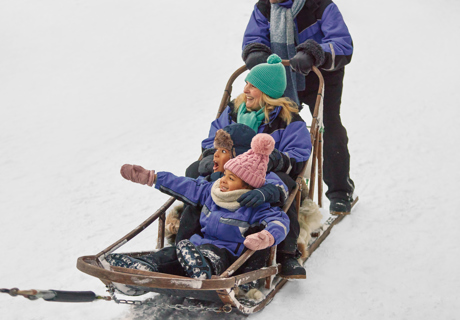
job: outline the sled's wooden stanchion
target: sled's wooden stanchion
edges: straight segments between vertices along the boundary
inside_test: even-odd
[[[170,197],[158,210],[137,227],[129,233],[122,238],[111,245],[96,255],[97,258],[103,257],[119,248],[144,230],[152,223],[162,215],[165,214],[166,210],[174,203],[175,199],[174,197]]]
[[[318,160],[317,158],[318,164],[318,171],[317,169],[318,175],[318,205],[321,209],[322,208],[322,204],[323,186],[323,171],[322,173],[323,167],[322,163],[323,151],[323,143],[322,138],[323,140],[323,135],[321,131],[319,132],[318,149]]]
[[[164,247],[165,231],[165,224],[166,214],[164,213],[158,217],[158,236],[156,249],[161,249]]]
[[[317,154],[316,139],[312,144],[313,150],[313,154],[311,155],[312,159],[311,174],[310,178],[309,193],[308,198],[312,200],[313,200],[315,188],[316,174]],[[312,139],[313,141],[313,136]]]
[[[270,254],[268,262],[268,266],[272,266],[276,265],[276,252],[277,246],[272,246],[270,249]],[[271,288],[274,276],[269,276],[265,278],[265,287],[266,289],[270,289]]]
[[[301,203],[301,186],[302,188],[300,181],[298,181],[297,184],[299,188],[299,189],[296,193],[296,199],[295,197],[296,203],[296,211],[298,214],[300,209]]]
[[[240,267],[253,255],[255,251],[251,250],[248,249],[226,270],[222,273],[220,277],[225,278],[232,276],[236,270]]]
[[[319,85],[317,93],[317,97],[315,107],[312,118],[312,122],[310,130],[312,146],[313,146],[314,150],[311,174],[311,181],[312,185],[310,187],[309,194],[309,198],[313,200],[314,192],[314,183],[316,176],[316,172],[318,172],[317,181],[318,179],[318,199],[322,199],[322,136],[321,132],[322,122],[322,103],[324,88],[324,79],[321,73],[317,67],[313,66],[312,70],[318,77],[319,81]],[[318,168],[316,168],[316,163],[318,163]]]
[[[310,128],[311,142],[313,148],[311,172],[309,190],[308,195],[309,199],[313,200],[314,194],[315,184],[315,180],[318,179],[318,186],[319,200],[321,199],[322,187],[322,139],[320,129],[321,131],[322,119],[322,104],[323,94],[324,80],[321,73],[317,67],[313,66],[312,71],[318,76],[319,82],[315,107],[312,117],[312,123]],[[291,65],[289,60],[282,60],[282,64],[287,67]],[[317,119],[320,115],[321,120]],[[316,174],[318,170],[318,175],[317,177]],[[318,163],[318,169],[317,168],[317,161]]]
[[[224,94],[221,101],[216,118],[216,119],[219,118],[222,113],[227,106],[230,101],[232,90],[232,85],[235,80],[244,72],[249,69],[244,65],[236,70],[231,76],[227,83],[226,88],[225,86]]]

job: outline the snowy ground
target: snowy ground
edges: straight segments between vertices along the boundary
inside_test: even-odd
[[[241,39],[255,0],[175,1],[172,8],[165,1],[75,0],[17,0],[0,2],[0,244],[0,288],[88,290],[104,295],[104,287],[100,281],[77,270],[75,264],[79,256],[97,253],[135,227],[153,212],[168,197],[147,187],[126,182],[119,174],[120,165],[135,162],[151,169],[171,171],[180,174],[199,153],[201,140],[206,136],[209,123],[215,116],[225,84],[233,71],[241,65]],[[306,264],[309,279],[287,284],[265,310],[250,317],[254,319],[304,318],[325,319],[457,319],[459,312],[460,266],[458,196],[456,189],[460,177],[457,163],[459,134],[458,127],[460,94],[457,61],[460,3],[454,0],[424,1],[390,1],[337,0],[354,39],[355,51],[352,63],[346,70],[342,115],[349,134],[352,159],[352,174],[361,200],[354,213],[335,228],[327,240]],[[14,298],[3,294],[0,298],[0,319],[117,319],[212,318],[216,315],[172,311],[168,313],[101,302],[85,304],[63,304]],[[155,243],[156,227],[124,247],[125,251],[150,249]],[[234,94],[242,91],[242,80],[237,80]],[[223,319],[238,319],[241,315],[231,314]],[[309,122],[308,112],[301,114]]]

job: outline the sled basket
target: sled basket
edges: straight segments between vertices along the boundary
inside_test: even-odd
[[[177,200],[171,196],[154,214],[125,236],[97,254],[79,257],[77,261],[77,268],[83,272],[98,278],[106,285],[113,283],[131,286],[143,291],[191,298],[221,303],[231,306],[244,314],[250,314],[261,310],[268,304],[288,280],[277,276],[281,269],[279,264],[275,263],[276,247],[271,247],[270,261],[268,266],[257,270],[237,275],[238,268],[251,257],[254,251],[248,249],[223,273],[210,279],[202,280],[162,273],[145,271],[112,266],[108,269],[102,263],[107,255],[111,254],[136,236],[155,221],[158,220],[158,241],[157,250],[164,247],[165,224],[166,210]],[[310,131],[313,149],[313,153],[296,180],[296,186],[287,200],[282,210],[286,211],[295,200],[298,213],[301,201],[301,194],[307,195],[308,199],[313,199],[316,180],[318,184],[318,204],[321,208],[322,182],[322,136],[321,132],[322,124],[322,100],[324,89],[323,77],[317,68],[313,66],[313,70],[319,78],[319,88]],[[236,291],[239,286],[257,280],[265,284],[259,289],[265,297],[256,301],[238,297]],[[243,65],[233,73],[227,83],[217,115],[218,118],[230,101],[233,83],[236,78],[248,69]],[[330,228],[324,228],[325,232],[316,235],[308,246],[308,255],[302,260],[303,264],[329,233]],[[134,258],[151,252],[127,253]],[[282,60],[285,66],[289,65],[289,60]],[[330,226],[338,221],[340,217],[331,222]],[[304,176],[308,178],[308,186],[305,182]]]

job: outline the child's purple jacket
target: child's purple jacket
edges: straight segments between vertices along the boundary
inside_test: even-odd
[[[265,203],[255,208],[241,207],[234,212],[218,206],[213,200],[211,196],[211,189],[214,182],[210,182],[200,179],[195,179],[184,177],[178,177],[168,172],[158,172],[155,187],[161,191],[177,198],[185,202],[195,206],[199,205],[203,206],[201,213],[200,222],[202,229],[203,237],[197,234],[193,235],[190,239],[193,244],[198,245],[209,243],[228,250],[235,256],[239,256],[243,251],[244,247],[243,243],[245,239],[243,234],[251,227],[264,226],[266,230],[272,234],[275,240],[275,245],[283,241],[289,231],[289,217],[278,207],[270,207],[270,204]]]

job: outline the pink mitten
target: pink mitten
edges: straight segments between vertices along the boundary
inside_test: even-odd
[[[120,172],[123,177],[124,178],[133,182],[138,183],[145,185],[152,186],[156,179],[156,175],[154,170],[147,170],[142,167],[137,165],[132,165],[126,164],[121,167],[121,168]]]
[[[264,249],[273,245],[275,241],[273,236],[268,232],[268,231],[264,230],[263,231],[247,236],[244,242],[244,244],[248,249],[255,250],[260,250]]]

